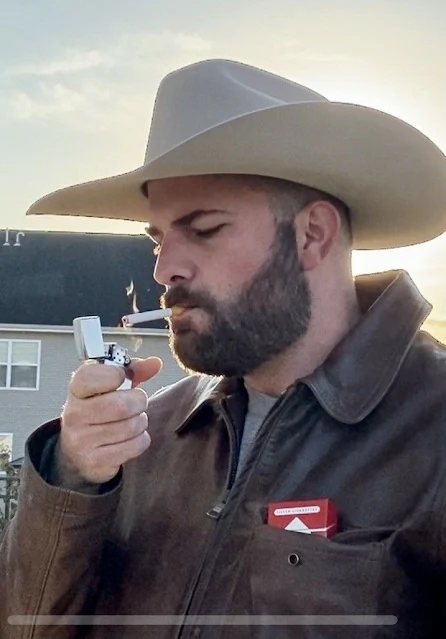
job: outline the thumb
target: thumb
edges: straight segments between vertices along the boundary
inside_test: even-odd
[[[144,359],[133,358],[128,368],[132,382],[132,388],[152,378],[161,370],[163,363],[161,359],[157,357],[149,357]]]

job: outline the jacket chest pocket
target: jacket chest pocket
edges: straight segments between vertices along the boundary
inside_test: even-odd
[[[373,624],[364,624],[364,619],[359,620],[357,616],[376,615],[380,572],[385,545],[373,531],[367,534],[345,533],[341,543],[314,535],[287,531],[264,525],[255,529],[247,555],[250,593],[251,613],[255,615],[272,615],[286,626],[286,616],[292,616],[289,628],[278,629],[277,636],[306,638],[321,637],[367,638],[377,636],[376,620],[371,620]],[[343,625],[339,624],[341,615],[344,619]],[[337,619],[330,621],[330,615]]]

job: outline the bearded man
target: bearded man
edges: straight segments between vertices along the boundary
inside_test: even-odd
[[[440,639],[444,634],[446,585],[446,349],[420,329],[431,309],[405,271],[352,277],[351,250],[389,248],[430,240],[446,230],[446,158],[433,143],[412,127],[389,115],[360,106],[330,102],[312,90],[259,69],[226,60],[209,60],[181,69],[164,78],[157,95],[144,165],[127,174],[66,188],[46,196],[31,207],[30,214],[62,214],[137,220],[145,223],[157,255],[154,278],[166,288],[161,305],[171,308],[170,341],[173,353],[188,373],[183,380],[148,397],[139,385],[157,373],[162,363],[155,357],[131,362],[133,389],[117,390],[125,378],[123,369],[87,362],[73,374],[61,416],[37,428],[27,442],[17,513],[4,536],[1,551],[2,578],[0,608],[5,638],[124,639],[335,638]]]

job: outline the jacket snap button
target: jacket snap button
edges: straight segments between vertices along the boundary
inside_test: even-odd
[[[293,566],[295,566],[299,564],[300,562],[300,558],[298,554],[296,553],[290,553],[288,557],[288,563]]]

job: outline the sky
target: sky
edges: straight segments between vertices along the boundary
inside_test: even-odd
[[[0,0],[0,180],[0,229],[38,229],[95,232],[138,233],[144,229],[140,223],[57,217],[24,217],[28,206],[41,196],[60,187],[131,170],[142,165],[156,88],[164,75],[174,69],[205,58],[229,58],[258,66],[306,85],[331,99],[374,107],[400,117],[421,130],[446,153],[446,47],[444,36],[446,25],[446,1],[437,0],[125,0]],[[446,235],[421,246],[384,251],[353,252],[354,273],[405,268],[434,307],[432,319],[446,321]]]

